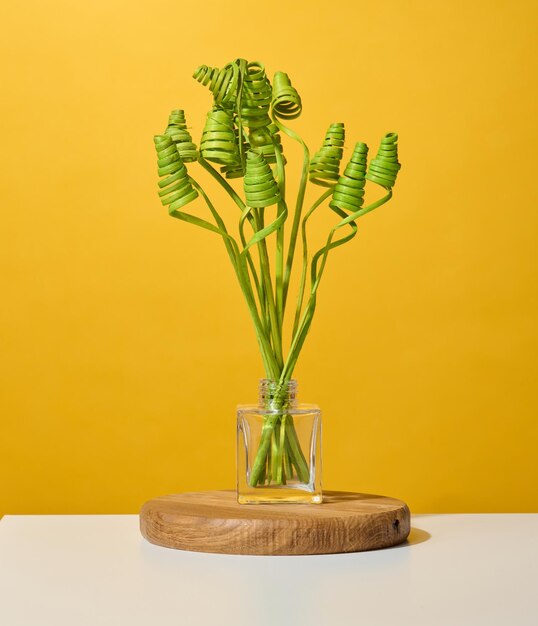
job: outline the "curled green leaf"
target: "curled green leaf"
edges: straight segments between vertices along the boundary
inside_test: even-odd
[[[270,167],[261,153],[251,150],[247,153],[246,170],[244,180],[244,188],[247,206],[255,208],[260,207],[266,207],[277,203],[280,199],[280,192]]]
[[[236,161],[227,164],[220,168],[220,171],[225,174],[226,178],[230,179],[242,177],[244,174],[244,166],[242,161],[241,161],[239,148],[237,154]],[[242,144],[242,153],[244,154],[249,150],[249,145],[243,135]],[[239,130],[236,126],[234,130],[236,146],[240,146]]]
[[[392,132],[386,134],[382,140],[376,158],[371,161],[366,175],[366,179],[389,189],[394,186],[398,172],[402,166],[398,161],[398,149],[397,147],[398,137],[397,133]]]
[[[269,111],[272,99],[272,88],[270,83],[266,76],[265,70],[263,64],[258,62],[252,62],[247,64],[243,83],[243,87],[241,99],[241,115],[243,124],[251,129],[254,129],[268,126],[271,122],[269,115]]]
[[[272,107],[274,115],[281,119],[294,119],[300,116],[302,109],[302,104],[301,99],[297,91],[292,85],[288,75],[283,72],[276,72],[273,79],[273,88]]]
[[[368,148],[366,144],[358,142],[355,147],[353,154],[343,173],[336,184],[330,205],[331,208],[337,208],[348,211],[356,211],[363,205],[365,180],[367,163]]]
[[[343,154],[343,149],[345,138],[345,128],[343,123],[333,123],[329,127],[326,133],[323,145],[310,161],[309,170],[309,178],[312,183],[326,187],[332,187],[339,177],[340,164]]]
[[[226,108],[233,107],[237,96],[237,90],[239,79],[239,67],[237,62],[230,62],[222,69],[215,68],[204,65],[198,67],[192,77],[205,86],[208,86],[214,98],[215,104],[220,105]]]
[[[154,137],[154,141],[158,159],[158,175],[167,177],[158,182],[160,188],[159,195],[164,206],[168,205],[170,214],[195,199],[199,194],[192,186],[188,176],[187,170],[180,156],[176,145],[169,135],[158,135]]]
[[[196,145],[192,142],[192,138],[187,128],[184,110],[174,110],[170,113],[168,125],[164,134],[170,136],[176,145],[183,162],[192,162],[197,160],[198,156]]]
[[[214,107],[207,115],[206,123],[203,132],[200,145],[200,151],[203,158],[210,161],[225,165],[237,165],[240,161],[236,132],[235,133],[233,115],[220,108]]]

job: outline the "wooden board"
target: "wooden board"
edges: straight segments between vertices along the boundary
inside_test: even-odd
[[[404,542],[410,532],[410,512],[405,502],[383,496],[337,491],[323,492],[323,504],[274,504],[238,505],[235,491],[209,491],[205,492],[176,494],[156,498],[145,503],[140,511],[140,525],[142,534],[149,542],[162,546],[184,550],[217,553],[261,555],[293,555],[353,552],[389,547]]]

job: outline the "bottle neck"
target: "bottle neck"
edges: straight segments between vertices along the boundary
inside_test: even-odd
[[[275,379],[261,379],[259,385],[259,405],[266,409],[275,410],[279,410],[283,408],[292,408],[296,406],[297,402],[297,381],[294,379],[282,383]]]

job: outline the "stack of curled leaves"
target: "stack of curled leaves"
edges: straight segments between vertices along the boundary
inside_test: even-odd
[[[158,160],[159,195],[172,216],[213,232],[221,237],[246,300],[254,325],[267,378],[274,379],[285,385],[291,378],[314,315],[318,290],[330,251],[354,238],[357,233],[357,219],[390,200],[399,169],[396,133],[386,133],[375,157],[368,162],[368,146],[357,141],[347,163],[342,164],[345,145],[345,130],[343,122],[329,125],[321,147],[312,158],[304,140],[286,124],[301,116],[302,100],[287,74],[277,71],[270,82],[262,63],[236,59],[220,69],[201,65],[194,73],[194,78],[211,92],[213,99],[198,146],[193,142],[183,110],[172,110],[164,133],[154,137]],[[307,482],[305,461],[297,441],[292,421],[288,415],[284,439],[275,442],[276,419],[268,418],[249,480],[252,487],[266,483],[281,484],[294,478]],[[238,209],[236,236],[229,232],[230,213],[226,212],[226,220],[194,178],[191,168],[195,162],[209,173],[216,183],[224,189]],[[283,153],[282,134],[299,143],[303,151],[303,162],[297,195],[292,204],[286,193],[286,160]],[[309,220],[325,204],[336,216],[324,245],[313,253],[309,250],[307,232]],[[286,350],[283,329],[289,306],[289,287],[299,233],[302,245],[302,260],[298,292],[292,313],[293,329]],[[268,468],[267,449],[284,444],[292,453],[287,466]],[[186,205],[198,198],[207,204],[211,219],[183,211]],[[308,183],[326,189],[306,211],[304,205]],[[374,203],[363,205],[367,182],[385,191]],[[269,239],[275,239],[274,253],[270,256]],[[242,190],[237,182],[232,179],[242,179]]]

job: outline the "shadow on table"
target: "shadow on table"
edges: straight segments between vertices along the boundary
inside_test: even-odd
[[[412,527],[410,531],[409,535],[405,542],[385,549],[393,549],[406,548],[410,546],[416,545],[427,541],[431,538],[431,534],[423,530],[418,528]]]

